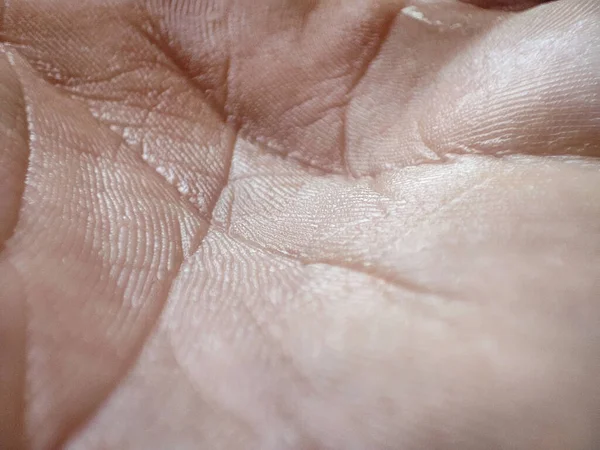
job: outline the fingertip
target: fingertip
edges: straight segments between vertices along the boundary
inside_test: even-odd
[[[486,9],[495,9],[509,11],[521,11],[544,3],[548,3],[556,0],[460,0],[461,2],[471,4]]]

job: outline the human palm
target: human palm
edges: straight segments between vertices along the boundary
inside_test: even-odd
[[[452,0],[220,0],[12,0],[2,9],[0,73],[0,448],[135,449],[594,449],[600,441],[600,326],[600,118],[600,4],[592,0],[562,0],[519,12],[494,9],[491,0],[476,6]]]

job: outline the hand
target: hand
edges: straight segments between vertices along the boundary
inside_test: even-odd
[[[595,449],[600,444],[600,298],[600,4],[595,0],[560,0],[519,12],[494,9],[507,1],[467,4],[452,0],[146,0],[12,0],[4,4],[0,64],[0,445],[4,449],[320,449],[458,449]]]

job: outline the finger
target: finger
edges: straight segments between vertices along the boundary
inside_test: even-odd
[[[20,277],[7,260],[5,244],[13,234],[18,220],[28,156],[28,136],[24,101],[21,88],[7,56],[0,46],[0,281],[0,406],[0,448],[22,448],[21,436],[23,432],[25,352],[25,315],[24,294]]]
[[[483,8],[494,9],[499,9],[511,11],[515,11],[527,9],[540,4],[547,3],[554,0],[461,0],[462,2],[472,4]]]
[[[26,99],[30,131],[35,138],[28,143],[31,151],[22,207],[11,238],[6,244],[7,264],[23,275],[23,294],[21,298],[14,296],[15,289],[5,289],[5,279],[0,279],[0,293],[10,297],[0,299],[0,305],[10,311],[16,300],[27,308],[27,404],[26,415],[27,437],[34,448],[55,448],[108,395],[143,343],[159,313],[167,295],[168,285],[195,236],[201,234],[206,225],[191,205],[142,161],[139,156],[125,148],[122,141],[108,129],[99,126],[81,104],[63,95],[37,77],[29,65],[15,53],[11,53]],[[4,266],[0,266],[0,274],[5,275]]]
[[[28,135],[22,91],[17,78],[11,67],[8,57],[0,46],[0,141],[2,145],[0,149],[0,249],[13,232],[17,220],[27,163],[28,147]]]
[[[424,140],[440,154],[459,153],[478,153],[499,155],[517,153],[550,155],[600,156],[600,4],[593,0],[583,1],[574,0],[551,3],[511,16],[455,59],[442,70],[428,95],[428,99],[421,115],[421,133]]]

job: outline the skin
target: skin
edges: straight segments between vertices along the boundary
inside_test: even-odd
[[[595,449],[600,445],[600,83],[600,3],[595,0],[563,0],[535,6],[531,2],[430,0],[220,0],[9,0],[0,11],[0,449],[416,449]]]

